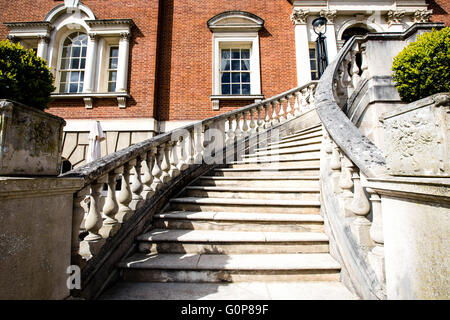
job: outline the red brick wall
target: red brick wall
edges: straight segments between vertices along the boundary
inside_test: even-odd
[[[96,119],[109,118],[152,117],[154,112],[154,99],[158,13],[159,4],[157,0],[148,1],[104,0],[84,0],[83,3],[90,8],[98,19],[104,19],[123,18],[132,19],[137,26],[133,29],[130,44],[130,64],[128,82],[131,98],[127,100],[127,109],[118,109],[117,99],[94,99],[94,109],[85,109],[83,99],[67,100],[59,100],[52,103],[47,111],[67,119],[80,118],[92,118]],[[54,7],[64,1],[44,0],[0,0],[0,22],[35,21],[42,21],[47,13]],[[0,38],[4,39],[8,32],[7,28],[0,23]]]
[[[82,100],[61,100],[52,102],[48,111],[67,119],[80,118],[123,118],[154,117],[163,120],[192,120],[201,119],[223,113],[250,103],[245,101],[222,101],[220,111],[213,111],[209,96],[212,92],[212,34],[206,24],[207,20],[219,13],[231,10],[249,11],[265,20],[265,28],[259,32],[260,41],[261,90],[264,96],[269,97],[296,86],[295,46],[294,27],[289,18],[293,6],[286,0],[213,0],[200,2],[196,0],[162,0],[163,7],[159,8],[159,0],[86,0],[82,2],[91,9],[98,19],[119,18],[131,18],[135,23],[130,45],[130,64],[128,80],[131,97],[128,101],[126,109],[119,109],[115,99],[95,99],[93,109],[86,109]],[[0,0],[0,22],[27,21],[41,21],[50,9],[63,1],[45,0]],[[449,26],[450,0],[429,0],[430,8],[434,10],[433,21],[444,21]],[[8,30],[0,23],[0,38],[5,38]],[[158,41],[158,19],[160,19],[161,33]]]
[[[237,102],[222,101],[220,111],[213,111],[210,96],[212,92],[212,34],[206,23],[210,18],[224,11],[237,10],[250,12],[264,19],[264,29],[259,32],[260,47],[261,89],[264,96],[269,97],[282,92],[296,86],[297,82],[296,76],[294,27],[289,18],[293,7],[288,1],[272,0],[248,0],[244,1],[236,0],[213,0],[200,2],[196,0],[166,0],[164,8],[165,14],[163,29],[162,64],[162,71],[159,78],[160,82],[161,120],[186,120],[201,119],[223,113],[252,102]]]
[[[436,22],[443,22],[447,25],[445,26],[450,26],[450,15],[449,17],[450,9],[450,0],[428,0],[427,2],[429,5],[429,9],[433,9],[433,15],[431,21]]]

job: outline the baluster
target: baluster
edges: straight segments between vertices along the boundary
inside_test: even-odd
[[[324,126],[322,124],[322,129],[324,137],[324,146],[326,155],[326,159],[330,162],[332,155],[332,150],[333,144],[331,140],[331,138],[329,134],[326,130]]]
[[[116,219],[119,223],[123,223],[129,219],[133,215],[133,210],[128,206],[132,200],[132,195],[130,183],[130,171],[135,164],[136,160],[132,160],[127,163],[123,166],[123,171],[122,175],[121,188],[118,198],[119,204],[119,210],[117,214]]]
[[[366,49],[367,49],[366,45],[362,45],[361,48],[361,58],[362,62],[361,67],[361,73],[362,71],[361,78],[363,79],[367,79],[370,77],[368,69],[368,65],[367,54]]]
[[[195,133],[194,128],[191,128],[187,131],[189,131],[189,135],[187,138],[186,145],[185,145],[187,152],[187,163],[189,164],[193,164],[195,159],[195,149],[194,151],[195,145],[195,140],[194,142]]]
[[[246,137],[249,135],[249,129],[247,121],[248,111],[244,111],[243,114],[243,126],[242,128],[243,132],[243,136]]]
[[[259,132],[263,130],[264,128],[264,122],[262,118],[261,119],[261,114],[263,106],[261,105],[260,104],[257,108],[257,120],[256,124],[257,126],[256,131]]]
[[[160,177],[160,181],[161,180],[163,184],[165,184],[169,182],[171,178],[169,172],[170,168],[169,155],[169,149],[170,147],[168,143],[164,143],[161,147],[161,167],[162,173]]]
[[[250,109],[250,126],[249,124],[250,129],[249,131],[250,135],[251,135],[255,134],[257,130],[256,131],[256,126],[254,118],[254,109]],[[258,110],[258,115],[259,113],[259,107]]]
[[[344,154],[342,158],[341,165],[341,173],[339,183],[339,187],[341,188],[342,192],[340,196],[341,205],[342,211],[346,217],[354,215],[350,208],[351,204],[353,200],[353,191],[352,191],[354,183],[353,184],[352,176],[353,166],[354,168],[353,162]]]
[[[279,123],[278,115],[277,115],[276,111],[276,107],[277,101],[273,101],[271,102],[272,108],[272,120],[271,125],[274,126],[278,123]]]
[[[85,228],[88,234],[80,244],[80,254],[84,259],[89,260],[92,256],[96,255],[105,242],[105,241],[99,233],[99,231],[102,226],[102,217],[101,212],[99,206],[99,201],[103,185],[107,180],[106,175],[94,181],[90,186],[90,203],[88,215],[85,221]]]
[[[368,255],[368,260],[374,270],[376,275],[381,283],[385,283],[384,251],[383,217],[382,215],[381,200],[380,196],[373,190],[369,188],[365,189],[370,193],[370,199],[372,210],[372,223],[370,229],[370,237],[375,242],[375,246]]]
[[[279,101],[280,108],[279,115],[279,121],[280,123],[286,121],[286,119],[285,114],[286,116],[285,110],[284,103],[286,100],[286,98],[281,98]]]
[[[347,92],[347,97],[344,98],[350,97],[352,92],[353,92],[353,87],[351,75],[349,69],[349,64],[351,69],[351,55],[349,51],[345,56],[343,62],[344,74],[342,83]]]
[[[330,167],[332,171],[333,190],[336,194],[341,192],[339,185],[339,183],[341,164],[339,147],[333,142],[332,152],[330,162]]]
[[[359,65],[358,67],[356,56],[358,52],[359,54],[359,46],[357,43],[354,48],[353,47],[351,52],[352,60],[351,59],[352,66],[351,64],[352,81],[353,89],[356,89],[359,82],[360,82],[360,78],[359,71],[360,73]]]
[[[271,120],[269,114],[269,109],[271,104],[269,103],[268,103],[264,105],[265,112],[264,121],[265,122],[264,127],[265,128],[267,129],[268,128],[271,126]]]
[[[311,84],[313,85],[308,86],[309,98],[309,109],[314,109],[315,107],[315,96],[314,98],[315,89],[316,85],[315,84]]]
[[[234,142],[233,122],[234,117],[235,116],[231,116],[227,118],[228,122],[228,129],[226,135],[227,135],[226,140],[226,145],[233,144]]]
[[[373,242],[370,236],[370,221],[366,217],[370,210],[370,203],[366,194],[361,184],[359,173],[357,168],[353,172],[352,177],[354,185],[354,190],[353,199],[350,208],[354,215],[358,217],[352,222],[351,229],[359,245],[365,248],[373,246]]]
[[[180,173],[179,169],[177,167],[177,163],[176,154],[177,148],[176,146],[178,139],[175,141],[171,141],[168,143],[170,152],[170,167],[169,174],[172,179],[178,176]]]
[[[241,128],[240,127],[240,120],[241,114],[237,113],[235,115],[235,124],[236,122],[235,130],[234,134],[236,138],[236,140],[239,140],[241,138],[242,132]]]
[[[296,117],[300,115],[301,113],[300,109],[300,105],[299,101],[301,92],[300,91],[296,91],[294,97],[294,116]]]
[[[294,117],[292,113],[293,110],[291,106],[290,100],[291,100],[293,96],[291,95],[287,95],[287,100],[286,115],[287,115],[286,117],[288,120],[293,118]]]
[[[142,181],[143,185],[143,190],[141,194],[143,198],[147,200],[151,198],[154,194],[154,190],[152,188],[153,177],[152,173],[153,169],[154,157],[153,149],[149,151],[148,151],[145,157],[143,169],[144,173]]]
[[[133,171],[134,171],[132,183],[131,187],[132,195],[132,200],[140,201],[144,199],[141,195],[141,193],[143,189],[143,185],[141,179],[142,158],[142,157],[138,156],[136,159],[136,163],[135,163]]]
[[[186,148],[187,141],[186,137],[182,136],[181,135],[178,139],[178,143],[177,144],[178,148],[179,160],[177,166],[177,170],[178,168],[179,172],[186,170],[189,166],[186,162],[188,155],[187,146]]]
[[[89,187],[86,187],[76,193],[73,200],[72,227],[71,250],[71,264],[81,266],[82,258],[79,253],[80,246],[79,235],[80,231],[80,227],[85,215],[88,211],[88,207],[84,199],[89,193]]]
[[[162,186],[162,182],[160,178],[162,174],[162,171],[160,166],[162,145],[157,147],[153,147],[151,150],[154,160],[153,170],[151,171],[153,178],[153,182],[151,186],[152,188],[155,192],[159,190]]]
[[[119,208],[116,197],[116,179],[119,173],[114,170],[108,174],[108,181],[107,183],[108,187],[107,196],[103,208],[103,214],[107,217],[103,222],[103,226],[100,230],[100,233],[105,239],[113,236],[117,232],[120,227],[120,225],[115,218]]]
[[[308,110],[308,103],[307,99],[308,95],[308,89],[306,88],[304,88],[300,91],[302,92],[301,99],[301,112],[304,112]]]

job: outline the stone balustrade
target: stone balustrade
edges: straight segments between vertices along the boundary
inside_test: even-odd
[[[161,189],[168,185],[180,174],[194,164],[221,164],[224,158],[223,148],[231,148],[266,130],[296,117],[314,108],[314,93],[318,82],[312,82],[307,85],[292,89],[276,96],[231,112],[171,131],[134,145],[87,164],[63,175],[65,177],[80,177],[84,179],[84,187],[74,195],[72,235],[72,262],[82,266],[98,254],[108,238],[113,237],[123,225]],[[83,224],[86,236],[80,239],[80,228]],[[120,180],[120,191],[116,186]],[[237,160],[234,155],[230,160]],[[104,201],[100,201],[103,195]]]
[[[403,48],[405,40],[439,25],[430,24],[422,25],[413,26],[402,34],[377,33],[350,39],[333,62],[329,65],[322,77],[315,94],[315,103],[317,112],[322,122],[324,131],[321,164],[321,177],[322,209],[330,229],[330,234],[334,235],[337,248],[334,253],[348,271],[348,276],[344,281],[354,288],[361,297],[381,299],[386,298],[386,281],[384,259],[384,241],[382,199],[373,188],[366,187],[370,179],[386,177],[389,173],[384,152],[365,136],[348,117],[347,110],[349,103],[368,79],[374,76],[390,76],[390,66],[380,66],[382,58],[378,55],[387,48],[385,43],[390,43],[397,52]]]

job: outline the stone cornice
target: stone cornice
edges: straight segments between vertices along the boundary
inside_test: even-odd
[[[42,21],[31,21],[27,22],[6,22],[2,23],[10,30],[17,29],[32,29],[42,27],[40,28],[45,28],[49,31],[53,29],[54,28],[50,22]]]
[[[134,26],[135,25],[132,19],[98,19],[94,20],[85,20],[86,24],[90,27],[97,26],[103,26],[122,25],[126,25],[130,27]]]

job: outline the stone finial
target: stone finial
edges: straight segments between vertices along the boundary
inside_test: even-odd
[[[393,24],[400,24],[403,17],[404,17],[405,13],[405,11],[403,10],[389,10],[386,16],[386,20],[388,24],[388,26],[391,26]]]
[[[307,18],[310,12],[309,10],[301,9],[295,9],[291,15],[291,19],[295,25],[300,24],[306,24],[307,22]]]
[[[335,10],[330,10],[322,9],[319,14],[321,17],[325,17],[327,19],[328,23],[334,23],[334,20],[337,14],[337,11]]]
[[[430,18],[432,14],[432,10],[420,9],[415,11],[413,20],[415,24],[416,23],[420,22],[421,23],[429,22]]]

